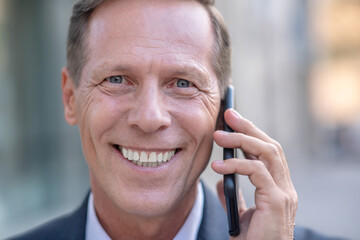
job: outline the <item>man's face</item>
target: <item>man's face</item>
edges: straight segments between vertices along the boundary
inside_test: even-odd
[[[212,137],[220,107],[220,95],[216,77],[211,67],[210,55],[212,51],[213,37],[210,20],[206,11],[199,3],[192,1],[143,1],[125,0],[121,1],[108,1],[95,11],[90,21],[87,38],[88,59],[83,69],[79,86],[75,89],[74,100],[76,120],[79,126],[83,149],[89,168],[93,191],[99,189],[120,209],[132,214],[151,216],[164,214],[181,202],[194,187],[197,180],[207,163],[211,153]],[[133,159],[137,159],[139,154],[140,160],[128,160],[131,150]]]

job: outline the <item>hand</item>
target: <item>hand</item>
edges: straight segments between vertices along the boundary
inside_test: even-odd
[[[216,131],[214,134],[214,140],[219,146],[229,148],[238,148],[242,149],[247,159],[229,159],[225,161],[214,161],[211,165],[214,171],[220,174],[228,174],[237,173],[241,175],[247,175],[252,183],[256,188],[255,195],[255,206],[248,210],[240,190],[239,199],[239,211],[241,232],[239,236],[230,238],[230,239],[253,240],[272,239],[276,240],[285,239],[293,239],[293,234],[295,222],[295,216],[297,208],[297,195],[290,178],[288,166],[282,149],[280,145],[255,126],[249,121],[242,117],[234,109],[230,109],[225,112],[225,121],[236,133],[229,133],[222,131]],[[225,209],[225,198],[223,194],[223,185],[220,181],[218,184],[218,195]]]

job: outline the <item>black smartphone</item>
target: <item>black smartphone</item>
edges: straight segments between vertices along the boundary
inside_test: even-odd
[[[238,236],[240,232],[239,218],[238,209],[238,195],[237,178],[235,174],[228,174],[224,176],[224,193],[226,200],[227,214],[229,230],[229,236]],[[234,108],[234,89],[231,85],[227,88],[224,103],[224,112],[230,108]],[[223,148],[223,158],[224,160],[236,157],[236,149],[228,148]],[[224,131],[233,132],[233,131],[225,122],[223,119],[224,127]]]

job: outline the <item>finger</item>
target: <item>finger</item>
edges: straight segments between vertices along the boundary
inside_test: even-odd
[[[224,193],[223,182],[223,180],[222,180],[218,181],[218,182],[216,186],[217,192],[220,202],[226,212],[226,201]]]
[[[257,157],[246,152],[244,152],[242,151],[245,158],[251,160],[258,160]]]
[[[288,165],[281,146],[278,142],[269,137],[269,136],[254,125],[253,123],[246,119],[241,116],[236,110],[232,109],[228,109],[225,113],[224,117],[226,122],[234,131],[242,133],[262,140],[273,145],[273,148],[276,148],[279,153],[281,157],[281,160],[285,170],[285,176],[287,180],[288,185],[291,181],[290,174],[288,169]]]
[[[232,109],[228,109],[225,113],[224,116],[226,123],[236,132],[243,133],[243,134],[257,138],[273,145],[277,150],[280,154],[282,159],[283,164],[287,167],[287,163],[281,146],[278,142],[271,138],[265,133],[254,125],[253,123],[246,119],[241,116],[236,110]]]
[[[211,164],[212,169],[219,174],[228,174],[237,173],[241,175],[245,175],[248,176],[253,185],[260,190],[265,189],[269,190],[277,188],[273,178],[272,177],[263,162],[256,160],[250,160],[238,159],[232,158],[225,161],[213,161]]]
[[[229,126],[232,129],[236,132],[238,132],[242,133],[246,135],[252,136],[256,138],[258,138],[266,142],[272,142],[273,140],[265,133],[254,125],[253,123],[246,119],[241,116],[236,110],[232,109],[229,109],[225,111],[224,118],[226,122]]]
[[[278,184],[282,187],[287,187],[287,182],[283,180],[286,176],[286,169],[282,163],[283,162],[280,154],[275,146],[269,143],[263,141],[257,138],[239,133],[230,133],[223,131],[216,131],[213,136],[216,143],[220,146],[228,148],[240,148],[245,152],[247,156],[251,155],[256,157],[256,159],[263,161],[277,184]]]
[[[257,138],[239,133],[231,133],[219,130],[214,133],[213,137],[216,143],[220,146],[226,148],[239,148],[248,154],[255,156],[258,159],[265,160],[271,158],[278,158],[276,160],[281,161],[281,155],[276,147],[273,145]]]

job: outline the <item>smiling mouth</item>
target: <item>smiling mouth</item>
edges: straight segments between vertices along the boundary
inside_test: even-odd
[[[153,151],[147,152],[134,150],[117,145],[112,145],[119,151],[120,151],[125,158],[134,164],[145,167],[156,167],[166,163],[167,162],[180,150],[176,149],[168,151],[161,152]]]

